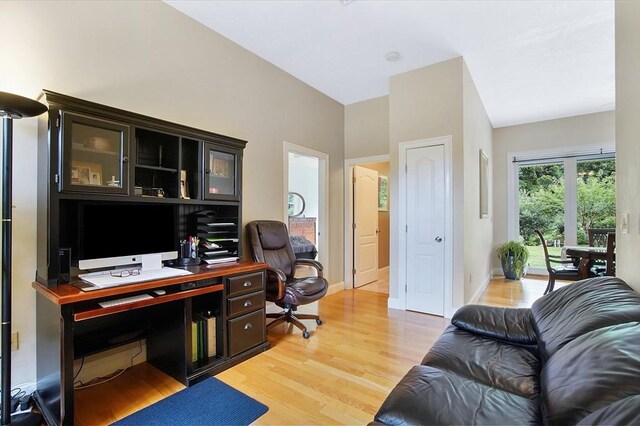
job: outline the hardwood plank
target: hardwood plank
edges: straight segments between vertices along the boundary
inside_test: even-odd
[[[418,364],[449,322],[443,318],[423,314],[387,309],[387,294],[372,291],[352,290],[330,294],[319,302],[317,309],[325,323],[317,328],[313,321],[305,321],[312,333],[310,340],[304,340],[296,327],[278,326],[268,332],[271,349],[217,375],[217,378],[268,406],[270,410],[254,423],[258,425],[284,425],[365,424],[371,421],[375,413],[391,390],[411,367]],[[76,424],[81,425],[109,424],[185,387],[146,363],[135,367],[118,378],[105,384],[76,392]],[[527,277],[520,282],[497,278],[491,281],[478,303],[490,305],[513,307],[529,307],[544,291],[547,282],[545,277]],[[557,283],[558,288],[567,283]]]

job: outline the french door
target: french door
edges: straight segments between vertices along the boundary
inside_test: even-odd
[[[537,229],[542,230],[550,254],[560,255],[562,246],[567,245],[588,245],[588,228],[615,228],[615,154],[599,154],[594,155],[568,155],[563,157],[528,159],[518,159],[514,157],[515,176],[516,180],[515,185],[518,217],[517,224],[517,235],[528,246],[530,254],[529,273],[546,273],[542,244],[533,231]]]

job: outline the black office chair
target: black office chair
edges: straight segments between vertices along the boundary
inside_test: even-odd
[[[547,248],[546,241],[540,230],[533,230],[538,236],[541,242],[544,252],[545,258],[545,262],[549,276],[548,283],[544,293],[545,295],[553,291],[556,279],[574,281],[580,280],[581,279],[578,267],[574,265],[575,260],[562,260],[560,256],[550,255]]]
[[[317,324],[321,326],[322,322],[318,315],[306,314],[294,314],[298,306],[315,302],[324,296],[328,289],[328,282],[323,277],[323,267],[319,262],[309,259],[296,259],[290,241],[286,225],[281,222],[265,220],[261,221],[253,221],[247,224],[247,228],[252,256],[255,261],[268,263],[269,267],[267,271],[267,285],[266,292],[268,300],[283,308],[283,312],[276,314],[267,314],[267,318],[276,318],[266,328],[270,328],[283,322],[291,323],[302,330],[304,339],[308,339],[310,335],[305,325],[299,319],[315,319]],[[317,271],[317,276],[295,278],[296,265],[305,265],[314,267]]]

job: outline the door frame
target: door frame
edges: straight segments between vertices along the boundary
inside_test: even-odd
[[[445,204],[444,257],[444,316],[450,318],[453,312],[453,228],[452,159],[452,135],[399,143],[398,152],[398,192],[399,200],[397,208],[398,216],[398,226],[396,230],[398,237],[398,293],[399,297],[395,299],[389,299],[388,307],[406,310],[407,256],[406,239],[407,215],[407,184],[406,171],[407,163],[406,158],[408,149],[422,148],[443,145],[444,149]]]
[[[344,230],[344,266],[344,289],[353,289],[354,285],[352,271],[354,266],[353,253],[353,231],[352,226],[354,218],[353,213],[353,207],[354,197],[352,180],[353,176],[353,170],[355,166],[367,163],[390,162],[390,154],[378,155],[344,160]],[[390,204],[390,209],[393,208]]]
[[[284,162],[283,173],[284,177],[283,184],[283,194],[282,215],[284,223],[288,224],[289,153],[318,158],[318,181],[319,185],[318,192],[318,209],[320,216],[318,219],[316,232],[320,249],[318,252],[318,259],[323,266],[324,272],[324,276],[330,276],[329,271],[329,202],[328,198],[329,178],[329,155],[319,151],[292,143],[285,141],[283,143],[283,152]]]

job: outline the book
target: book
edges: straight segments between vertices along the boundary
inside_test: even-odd
[[[198,359],[198,340],[197,325],[196,321],[192,321],[192,330],[191,328],[192,334],[192,362],[196,362]]]
[[[216,342],[216,316],[212,316],[207,319],[206,323],[207,333],[207,351],[209,357],[215,357],[217,353]]]

